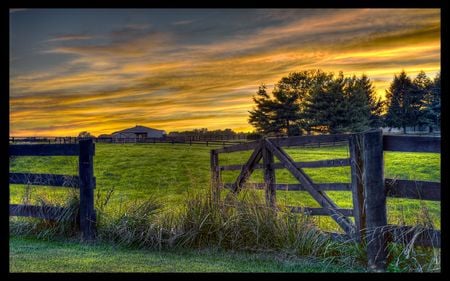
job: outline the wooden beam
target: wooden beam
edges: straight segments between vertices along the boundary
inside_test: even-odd
[[[84,240],[92,240],[95,238],[96,222],[96,214],[94,208],[94,180],[93,157],[95,149],[95,146],[91,139],[86,140],[81,140],[79,143],[80,148],[79,161],[80,192],[80,226]]]
[[[382,131],[378,129],[363,133],[362,138],[362,157],[363,161],[362,174],[362,178],[364,189],[364,210],[366,217],[366,231],[367,253],[369,270],[378,272],[385,271],[387,266],[387,247],[386,235],[381,229],[387,225],[386,200],[386,196],[384,190],[384,170],[383,147],[383,140]]]
[[[247,180],[250,176],[254,170],[255,165],[261,160],[262,156],[262,142],[260,142],[255,149],[250,157],[246,163],[242,168],[240,173],[236,179],[235,183],[233,184],[232,191],[235,193],[239,191],[239,190],[242,186]]]
[[[297,146],[301,146],[309,144],[325,143],[329,143],[338,142],[348,141],[351,135],[352,134],[335,134],[333,135],[328,135],[306,136],[299,136],[280,138],[268,138],[269,141],[274,145],[278,147],[282,147],[289,146],[287,147]]]
[[[9,173],[9,184],[25,184],[34,185],[53,186],[64,187],[79,188],[79,177],[77,176],[66,175],[44,174],[19,173],[18,173]]]
[[[329,216],[329,210],[328,210],[324,208],[318,208],[304,207],[286,206],[294,213],[305,213],[314,216]],[[345,216],[353,216],[353,210],[351,209],[345,209],[339,208],[341,209],[336,209]]]
[[[253,141],[251,142],[244,143],[240,144],[237,144],[232,146],[220,148],[221,149],[216,149],[217,153],[228,153],[240,151],[252,150],[256,148],[260,143],[260,141]]]
[[[34,144],[32,145],[9,145],[9,155],[12,156],[77,156],[79,153],[79,144]]]
[[[318,161],[298,162],[294,162],[294,163],[297,168],[321,168],[330,167],[349,166],[350,164],[350,160],[349,158],[345,158],[343,159],[320,160]],[[239,170],[241,169],[243,165],[237,164],[233,165],[229,165],[219,167],[222,171],[235,170]],[[284,168],[283,164],[279,163],[274,163],[270,165],[274,169],[284,169]],[[257,164],[254,169],[263,169],[265,165],[261,164]]]
[[[439,182],[418,181],[406,180],[389,179],[385,179],[385,189],[387,197],[395,197],[416,199],[437,201],[441,201],[441,183]]]
[[[275,187],[276,179],[275,170],[273,169],[274,157],[273,153],[266,147],[263,141],[262,152],[264,171],[265,194],[266,200],[267,205],[274,208],[276,207],[276,185]]]
[[[304,185],[307,190],[311,195],[321,206],[321,207],[326,209],[329,214],[344,230],[348,234],[354,232],[354,227],[351,221],[341,213],[338,211],[339,207],[322,191],[317,190],[314,185],[311,179],[300,169],[296,167],[289,155],[285,153],[279,148],[272,144],[270,140],[266,139],[266,145],[272,152],[281,162],[292,174],[300,183]]]
[[[350,183],[326,183],[322,184],[314,184],[314,186],[317,190],[324,191],[328,190],[329,191],[351,191],[351,188]],[[307,191],[307,189],[301,184],[286,184],[278,183],[280,184],[275,184],[275,186],[276,190],[289,191]],[[248,186],[250,188],[260,189],[264,189],[267,185],[264,183],[245,183],[245,186]],[[232,183],[226,183],[225,182],[224,187],[225,188],[231,189],[233,185]]]
[[[416,152],[429,152],[440,153],[441,139],[440,137],[410,136],[403,136],[387,135],[383,135],[383,150],[386,151]]]
[[[61,207],[49,206],[43,206],[25,205],[11,204],[9,207],[10,216],[16,216],[33,217],[42,219],[53,220],[58,220],[63,217],[65,213],[69,210]]]

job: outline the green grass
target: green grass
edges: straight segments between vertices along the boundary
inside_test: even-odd
[[[18,237],[10,237],[10,272],[360,272],[365,270],[361,267],[347,267],[331,263],[324,260],[280,256],[273,253],[255,254],[240,252],[227,252],[207,250],[159,251],[140,250],[120,247],[103,244],[87,245],[74,242],[50,241],[44,241],[30,238]]]
[[[116,189],[108,206],[113,209],[120,209],[123,204],[151,196],[155,196],[163,200],[167,210],[171,211],[179,207],[188,193],[206,191],[209,186],[210,173],[209,168],[209,153],[211,147],[199,145],[143,144],[108,144],[98,143],[96,147],[94,170],[97,181],[97,192],[103,193],[112,188]],[[391,178],[434,181],[440,181],[440,154],[428,153],[385,152],[385,176]],[[429,214],[436,228],[440,228],[440,202],[388,198],[388,223],[403,222],[413,226],[425,207],[429,210]],[[67,174],[77,174],[77,157],[17,157],[10,166],[12,172],[25,172]],[[327,148],[286,148],[287,153],[296,161],[308,161],[350,157],[347,147],[329,147]],[[336,167],[334,168],[310,168],[305,170],[315,183],[350,182],[350,167]],[[299,206],[320,207],[307,192],[298,192],[277,191],[278,202],[288,205]],[[219,160],[221,165],[242,164],[250,155],[251,151],[221,154]],[[351,192],[342,191],[330,191],[326,193],[342,208],[352,208]],[[66,190],[62,188],[36,187],[29,187],[31,194],[42,194],[55,198],[65,198]],[[20,203],[23,198],[25,186],[11,185],[11,203]],[[276,170],[277,183],[297,183],[293,176],[286,170]],[[338,226],[329,218],[320,216],[317,220],[324,229],[339,230]],[[225,182],[233,182],[240,171],[224,171],[221,178]],[[250,179],[250,182],[262,182],[262,171],[257,169]]]
[[[185,204],[185,199],[193,194],[202,193],[206,196],[210,181],[209,152],[212,147],[163,144],[106,144],[98,143],[96,147],[96,154],[94,160],[94,171],[97,183],[96,192],[102,196],[95,201],[99,205],[109,190],[115,189],[105,212],[121,214],[130,206],[149,198],[158,198],[163,204],[163,213],[179,211]],[[105,244],[93,246],[91,257],[89,254],[91,247],[74,243],[64,243],[46,242],[13,237],[11,241],[11,271],[112,271],[176,271],[251,271],[255,268],[260,271],[341,271],[337,268],[326,266],[327,262],[299,260],[297,264],[290,259],[281,259],[279,263],[271,261],[262,261],[261,256],[242,254],[227,256],[228,253],[181,251],[169,251],[159,252],[113,248]],[[440,154],[426,153],[415,153],[385,152],[385,176],[389,178],[435,181],[440,181]],[[440,202],[388,198],[388,222],[394,224],[399,223],[413,225],[423,220],[424,214],[428,214],[436,228],[440,229]],[[78,165],[76,157],[18,157],[11,161],[10,172],[54,173],[76,175]],[[16,185],[10,185],[11,202],[16,204],[25,201],[32,203],[39,198],[49,198],[49,201],[64,203],[69,192],[66,188],[62,188]],[[308,161],[350,157],[346,147],[329,147],[327,148],[287,148],[287,152],[295,161]],[[350,182],[350,167],[304,169],[315,183]],[[279,203],[294,206],[320,207],[306,192],[277,191],[277,199]],[[220,154],[220,165],[241,164],[247,160],[252,151]],[[352,208],[351,192],[330,192],[326,192],[341,208]],[[313,221],[323,229],[339,231],[337,224],[328,217],[313,217]],[[297,183],[295,179],[285,170],[276,170],[277,183]],[[240,171],[227,171],[222,174],[222,181],[231,183]],[[250,182],[262,182],[262,172],[257,170],[250,178]],[[48,259],[38,259],[40,250],[46,251],[48,247]],[[28,251],[27,248],[39,247],[39,251]],[[109,261],[100,265],[95,264],[100,260]],[[217,261],[208,265],[207,260]],[[351,270],[355,270],[354,266],[346,266]],[[139,265],[134,267],[133,260]],[[220,260],[219,256],[224,256],[224,260]],[[250,259],[250,263],[242,262]],[[262,196],[263,190],[258,191]],[[117,255],[111,253],[117,251]]]

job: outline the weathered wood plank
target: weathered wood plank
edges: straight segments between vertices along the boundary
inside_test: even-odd
[[[12,156],[75,156],[79,155],[79,144],[44,144],[22,145],[9,145],[9,155]]]
[[[431,152],[440,153],[441,137],[419,136],[405,136],[383,135],[383,150],[386,151],[416,152]]]
[[[304,207],[288,206],[289,209],[294,213],[305,213],[314,216],[329,216],[329,211],[324,208],[318,208]],[[336,209],[345,216],[353,216],[353,210],[351,209],[346,209],[338,208],[340,209]]]
[[[291,146],[289,147],[296,146],[301,146],[309,144],[325,143],[329,143],[338,142],[348,141],[351,135],[352,134],[336,134],[332,135],[328,135],[306,136],[299,136],[280,138],[269,138],[268,140],[276,146],[280,147]]]
[[[386,196],[391,197],[395,197],[416,199],[437,201],[441,201],[441,183],[439,182],[417,181],[405,180],[389,179],[385,179],[385,186]]]
[[[384,171],[383,148],[383,138],[381,130],[373,130],[363,134],[362,145],[363,150],[362,157],[363,158],[362,177],[364,188],[364,209],[366,216],[366,224],[367,253],[369,270],[376,271],[385,271],[387,266],[387,261],[386,236],[384,232],[380,231],[381,228],[387,225],[386,204],[386,196],[384,190]],[[371,233],[370,238],[367,234]]]
[[[360,243],[365,240],[366,218],[364,207],[364,193],[363,172],[362,139],[362,134],[355,134],[350,138],[349,145],[350,154],[351,162],[351,180],[352,198],[354,214],[355,224],[355,232],[353,235],[356,240]]]
[[[220,199],[220,174],[219,165],[218,167],[219,161],[218,154],[215,150],[211,150],[210,153],[210,160],[211,180],[211,198],[213,202],[218,203]]]
[[[274,157],[273,153],[266,147],[263,142],[262,151],[262,152],[264,171],[264,175],[265,191],[266,203],[270,206],[274,208],[276,205],[276,188],[275,184],[276,180],[275,169],[273,169]]]
[[[350,183],[327,183],[323,184],[314,184],[314,186],[317,190],[324,191],[351,191],[351,187]],[[307,191],[307,189],[303,186],[305,185],[297,184],[286,184],[278,183],[280,184],[275,184],[275,186],[276,190],[291,191]],[[266,187],[265,183],[245,183],[244,187],[245,186],[246,186],[250,188],[260,189],[264,189]],[[223,188],[227,188],[229,189],[231,188],[233,184],[231,183],[225,183]]]
[[[48,206],[21,205],[15,204],[11,204],[9,207],[10,212],[9,216],[16,216],[33,217],[42,219],[53,220],[57,220],[64,217],[64,215],[68,210],[62,207]]]
[[[93,155],[95,150],[92,138],[87,140],[83,140],[79,142],[80,147],[79,160],[80,193],[80,226],[84,240],[93,240],[95,236],[96,215],[94,208],[94,180],[93,159]]]
[[[25,184],[36,185],[53,186],[64,187],[79,188],[79,177],[77,176],[66,175],[44,174],[19,173],[18,173],[9,173],[9,184]]]
[[[299,168],[321,168],[330,167],[349,166],[350,164],[350,160],[349,158],[345,158],[343,159],[321,160],[317,161],[301,162],[294,162],[296,167]],[[235,170],[239,170],[243,167],[242,166],[241,164],[237,164],[233,165],[229,165],[219,167],[223,171]],[[271,164],[272,169],[284,169],[284,166],[280,163],[275,163]],[[263,164],[257,164],[254,169],[263,169]]]
[[[342,227],[347,234],[354,232],[354,227],[351,221],[341,213],[337,211],[338,207],[323,191],[316,190],[312,181],[301,169],[296,167],[292,158],[279,148],[272,144],[270,140],[266,139],[266,145],[272,152],[281,162],[292,174],[300,183],[304,185],[307,190],[316,201],[324,208],[328,211],[330,216]]]
[[[233,184],[232,191],[235,193],[239,191],[239,190],[242,186],[247,180],[250,176],[254,170],[255,165],[262,159],[262,148],[263,146],[261,142],[259,142],[255,149],[246,163],[242,168],[240,173],[237,177],[235,183]]]
[[[392,242],[405,244],[409,243],[413,243],[414,245],[428,247],[441,247],[441,231],[437,230],[420,227],[414,226],[401,226],[389,225],[387,228],[389,235],[389,240]]]
[[[260,143],[260,141],[252,141],[254,142],[249,142],[240,144],[232,145],[234,146],[225,147],[218,149],[216,149],[217,153],[228,153],[240,151],[252,150],[256,148]]]

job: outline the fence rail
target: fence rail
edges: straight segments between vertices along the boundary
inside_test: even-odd
[[[90,240],[94,238],[95,234],[95,228],[96,216],[94,208],[94,203],[93,190],[95,187],[95,178],[93,172],[93,157],[95,153],[95,146],[92,140],[82,140],[77,144],[46,144],[24,145],[9,145],[9,156],[78,156],[79,166],[79,175],[31,174],[33,173],[9,173],[9,184],[22,184],[77,188],[80,190],[80,205],[78,218],[79,226],[85,240]],[[52,220],[57,220],[68,210],[62,207],[48,206],[20,205],[13,204],[10,207],[10,216],[24,216]]]
[[[440,137],[406,136],[382,135],[381,130],[375,130],[364,133],[314,136],[306,136],[283,138],[269,138],[211,150],[211,170],[212,194],[213,200],[217,202],[220,197],[220,189],[226,188],[237,194],[241,188],[265,189],[266,202],[269,206],[276,207],[276,190],[297,191],[307,191],[320,204],[322,208],[315,208],[287,206],[293,212],[332,217],[341,227],[345,231],[344,235],[335,233],[334,237],[348,241],[355,240],[359,242],[366,241],[368,260],[369,267],[376,270],[385,270],[387,257],[386,246],[387,241],[401,243],[414,241],[415,245],[440,247],[440,231],[432,229],[421,228],[418,233],[418,227],[387,225],[386,197],[403,198],[440,201],[441,183],[436,182],[403,180],[384,178],[383,155],[384,151],[440,153]],[[302,162],[295,162],[281,147],[315,147],[318,143],[323,145],[327,143],[333,145],[349,145],[350,158]],[[302,169],[306,168],[350,166],[351,170],[351,183],[330,183],[324,184],[314,183]],[[353,209],[341,209],[323,192],[328,190],[345,191],[352,191]],[[245,164],[219,165],[219,154],[245,151],[254,150]],[[300,184],[288,184],[276,183],[275,176],[275,169],[286,169],[298,180]],[[221,171],[240,171],[234,183],[221,183]],[[264,175],[264,183],[250,183],[246,182],[255,169],[263,169]],[[354,223],[346,217],[354,216]],[[281,162],[274,162],[275,157]]]

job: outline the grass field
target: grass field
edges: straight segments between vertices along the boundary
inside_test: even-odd
[[[344,266],[321,259],[314,260],[254,254],[188,250],[151,251],[135,250],[104,244],[89,246],[76,243],[35,240],[12,235],[10,245],[10,270],[16,272],[24,271],[63,272],[80,271],[142,271],[146,272],[159,271],[246,272],[273,271],[286,272],[359,271],[363,270],[358,265]],[[94,160],[94,171],[97,183],[96,192],[98,196],[95,203],[100,204],[110,189],[114,191],[105,211],[120,213],[135,202],[157,197],[163,204],[163,213],[179,211],[188,195],[203,193],[205,197],[209,186],[210,175],[209,166],[209,152],[212,147],[163,144],[106,144],[98,143],[96,147],[96,154]],[[391,178],[436,181],[440,181],[440,155],[429,153],[403,153],[385,152],[385,176]],[[435,227],[440,228],[440,202],[388,198],[388,222],[395,224],[399,223],[413,225],[422,220],[425,214],[430,217]],[[12,160],[10,166],[10,172],[24,172],[66,174],[73,175],[77,174],[77,157],[58,157],[18,157]],[[53,202],[66,200],[68,194],[77,190],[62,188],[17,185],[10,185],[11,203],[33,202],[42,198],[48,198]],[[285,150],[297,161],[306,161],[343,158],[349,157],[347,147],[329,147],[327,148],[290,148]],[[337,167],[335,168],[313,168],[305,170],[315,183],[350,182],[350,167]],[[279,203],[288,205],[318,207],[317,203],[305,192],[293,191],[277,191],[277,199]],[[220,165],[241,164],[248,159],[251,151],[220,155]],[[351,192],[326,192],[342,208],[352,208]],[[314,221],[323,229],[339,231],[338,226],[329,217],[314,217]],[[295,179],[285,170],[276,170],[277,183],[296,183]],[[227,171],[222,174],[222,181],[231,183],[240,171]],[[257,170],[251,178],[250,182],[262,182],[262,172]],[[103,263],[96,263],[100,258]]]
[[[243,252],[237,253],[219,251],[201,250],[154,251],[133,249],[113,246],[109,244],[85,245],[73,242],[53,241],[49,242],[30,238],[14,237],[10,241],[10,272],[360,272],[366,270],[362,267],[347,267],[334,264],[326,261],[309,258],[301,258],[278,256],[274,253],[252,254]]]
[[[94,171],[97,182],[96,192],[103,193],[114,187],[114,192],[109,207],[118,210],[124,203],[155,196],[163,200],[168,211],[178,208],[188,193],[201,192],[206,191],[209,187],[210,174],[209,167],[209,152],[212,147],[163,144],[106,144],[98,143],[96,147],[96,153],[94,161]],[[391,178],[434,181],[440,181],[440,155],[431,153],[419,153],[385,152],[385,176]],[[390,223],[402,222],[413,225],[423,212],[423,207],[427,208],[430,216],[436,228],[440,228],[440,202],[388,198],[388,219]],[[77,157],[56,156],[54,157],[17,157],[10,166],[11,172],[24,172],[66,174],[77,174]],[[285,150],[297,161],[306,161],[345,158],[349,156],[347,147],[330,147],[326,148],[290,148]],[[68,192],[66,188],[35,187],[26,187],[22,185],[11,185],[11,203],[20,203],[24,198],[24,194],[30,194],[31,202],[39,194],[47,196],[64,198]],[[305,170],[315,183],[350,182],[350,167],[335,167],[333,168],[310,168]],[[277,191],[277,199],[279,203],[295,206],[320,207],[306,191]],[[221,154],[219,160],[221,165],[242,164],[250,155],[251,151]],[[330,191],[326,193],[342,208],[352,208],[351,192],[342,191]],[[287,170],[276,170],[277,183],[297,183]],[[317,217],[318,222],[324,227],[338,230],[338,226],[328,217]],[[222,175],[223,182],[232,182],[240,171],[225,171]],[[262,170],[256,170],[250,179],[250,182],[262,182]]]

